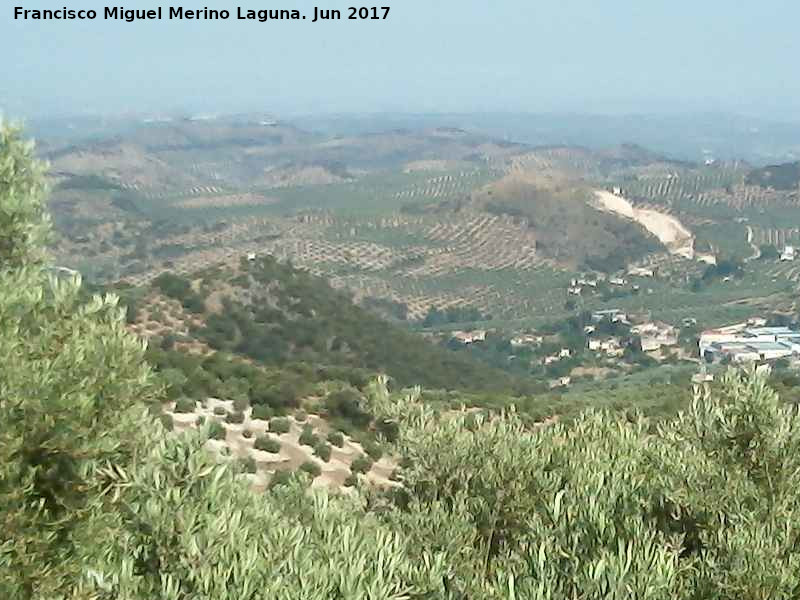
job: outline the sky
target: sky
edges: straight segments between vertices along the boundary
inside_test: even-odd
[[[175,111],[230,112],[261,111],[283,114],[350,112],[568,112],[610,114],[677,112],[730,112],[765,117],[800,119],[800,34],[800,2],[772,0],[737,2],[714,0],[496,0],[381,0],[391,9],[387,20],[311,22],[315,7],[345,10],[354,0],[291,1],[239,0],[197,2],[183,0],[182,8],[228,8],[233,14],[229,21],[118,22],[102,20],[103,0],[7,0],[0,9],[0,113],[23,117]],[[95,9],[102,15],[95,21],[14,21],[14,6],[30,9]],[[236,3],[244,9],[295,8],[308,15],[307,21],[240,21],[235,18]],[[157,1],[129,0],[124,8],[156,8]]]

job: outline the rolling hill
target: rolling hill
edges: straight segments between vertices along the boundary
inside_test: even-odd
[[[591,204],[592,193],[588,188],[561,179],[524,176],[512,174],[488,186],[474,195],[473,199],[484,210],[492,214],[512,216],[523,220],[536,239],[536,250],[545,256],[573,268],[584,268],[612,272],[641,257],[662,248],[657,239],[635,222],[598,209]]]
[[[162,274],[147,288],[122,288],[132,329],[142,336],[156,339],[159,348],[208,356],[216,353],[237,356],[251,364],[285,369],[298,364],[313,365],[320,377],[325,378],[333,374],[362,381],[367,374],[386,373],[402,386],[416,384],[435,389],[457,389],[479,392],[511,392],[525,389],[523,382],[462,355],[433,345],[420,336],[392,324],[353,304],[348,296],[331,288],[325,281],[268,257],[263,257],[251,262],[244,259],[235,267],[212,269],[182,277],[169,273]]]
[[[746,181],[749,185],[757,185],[763,188],[772,188],[776,190],[792,191],[797,192],[800,187],[800,161],[797,162],[772,165],[751,171],[747,176]]]

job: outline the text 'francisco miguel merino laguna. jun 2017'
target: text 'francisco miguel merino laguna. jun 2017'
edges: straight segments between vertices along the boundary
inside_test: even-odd
[[[354,6],[341,9],[326,9],[314,7],[312,12],[307,14],[295,9],[250,9],[238,7],[234,10],[205,8],[188,10],[181,7],[159,7],[151,9],[127,9],[123,7],[105,7],[101,9],[72,9],[65,7],[54,9],[28,9],[17,6],[14,10],[14,20],[66,20],[118,20],[130,22],[152,20],[225,20],[229,19],[264,22],[272,20],[308,20],[312,22],[334,20],[384,20],[388,18],[391,7],[363,6]]]

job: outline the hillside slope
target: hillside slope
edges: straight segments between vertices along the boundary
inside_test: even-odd
[[[661,249],[661,245],[656,238],[635,222],[601,210],[591,204],[592,192],[579,184],[560,179],[556,176],[536,177],[514,174],[488,186],[473,196],[474,201],[489,213],[513,216],[525,221],[536,237],[536,248],[542,255],[573,267],[588,267],[604,271],[613,271],[646,254]]]
[[[797,191],[800,186],[800,161],[797,162],[766,166],[764,168],[752,170],[747,176],[746,181],[747,185],[757,185],[763,188],[772,188],[776,190],[793,191]]]
[[[382,320],[352,303],[348,296],[331,288],[325,281],[265,256],[251,263],[243,259],[236,268],[213,269],[191,276],[191,280],[167,273],[154,280],[152,288],[135,291],[140,300],[130,319],[144,335],[170,336],[188,345],[242,356],[257,364],[280,367],[301,362],[318,368],[334,368],[388,373],[400,386],[418,384],[431,388],[458,389],[487,392],[510,391],[524,387],[520,382],[506,374],[460,354],[432,345],[418,335]],[[177,300],[181,305],[168,315],[152,306],[154,294]]]

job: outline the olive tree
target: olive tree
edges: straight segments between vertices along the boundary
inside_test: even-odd
[[[392,398],[380,381],[373,384],[369,396],[375,415],[398,420],[400,436],[394,452],[403,457],[399,478],[403,488],[389,493],[390,510],[380,511],[387,526],[405,531],[419,551],[442,551],[448,556],[448,586],[467,597],[506,598],[766,598],[795,598],[800,588],[800,509],[797,501],[800,484],[800,423],[796,407],[786,407],[756,372],[731,371],[714,390],[699,391],[690,409],[659,428],[640,417],[590,411],[568,425],[557,423],[531,429],[511,410],[488,418],[457,411],[438,415],[421,401],[418,389]],[[374,505],[388,502],[386,496],[376,495]]]
[[[43,164],[34,159],[33,143],[22,140],[19,128],[4,123],[0,119],[0,269],[8,269],[41,262],[44,255],[44,243],[49,231],[49,221],[43,202],[46,191]]]
[[[46,273],[41,263],[44,249],[41,245],[48,228],[43,206],[42,167],[34,161],[31,146],[20,141],[17,130],[0,125],[0,524],[0,596],[7,598],[57,597],[62,585],[79,572],[80,566],[71,558],[75,553],[73,535],[85,518],[89,500],[103,486],[96,470],[107,463],[125,464],[133,451],[133,432],[125,429],[129,421],[121,416],[157,396],[143,359],[144,345],[124,330],[122,313],[114,296],[96,297],[86,304],[80,294],[80,277],[59,281]]]
[[[81,591],[109,598],[178,600],[184,598],[310,600],[379,600],[444,598],[443,579],[447,569],[442,554],[423,553],[423,561],[411,561],[407,537],[382,525],[375,516],[366,513],[359,498],[330,498],[324,491],[309,492],[299,477],[258,497],[232,468],[219,462],[202,446],[208,432],[191,432],[169,437],[151,429],[147,441],[152,450],[131,470],[116,469],[108,473],[113,482],[104,498],[97,498],[95,520],[85,530],[81,561],[90,568],[80,586]],[[101,532],[111,532],[100,545],[90,543]]]

